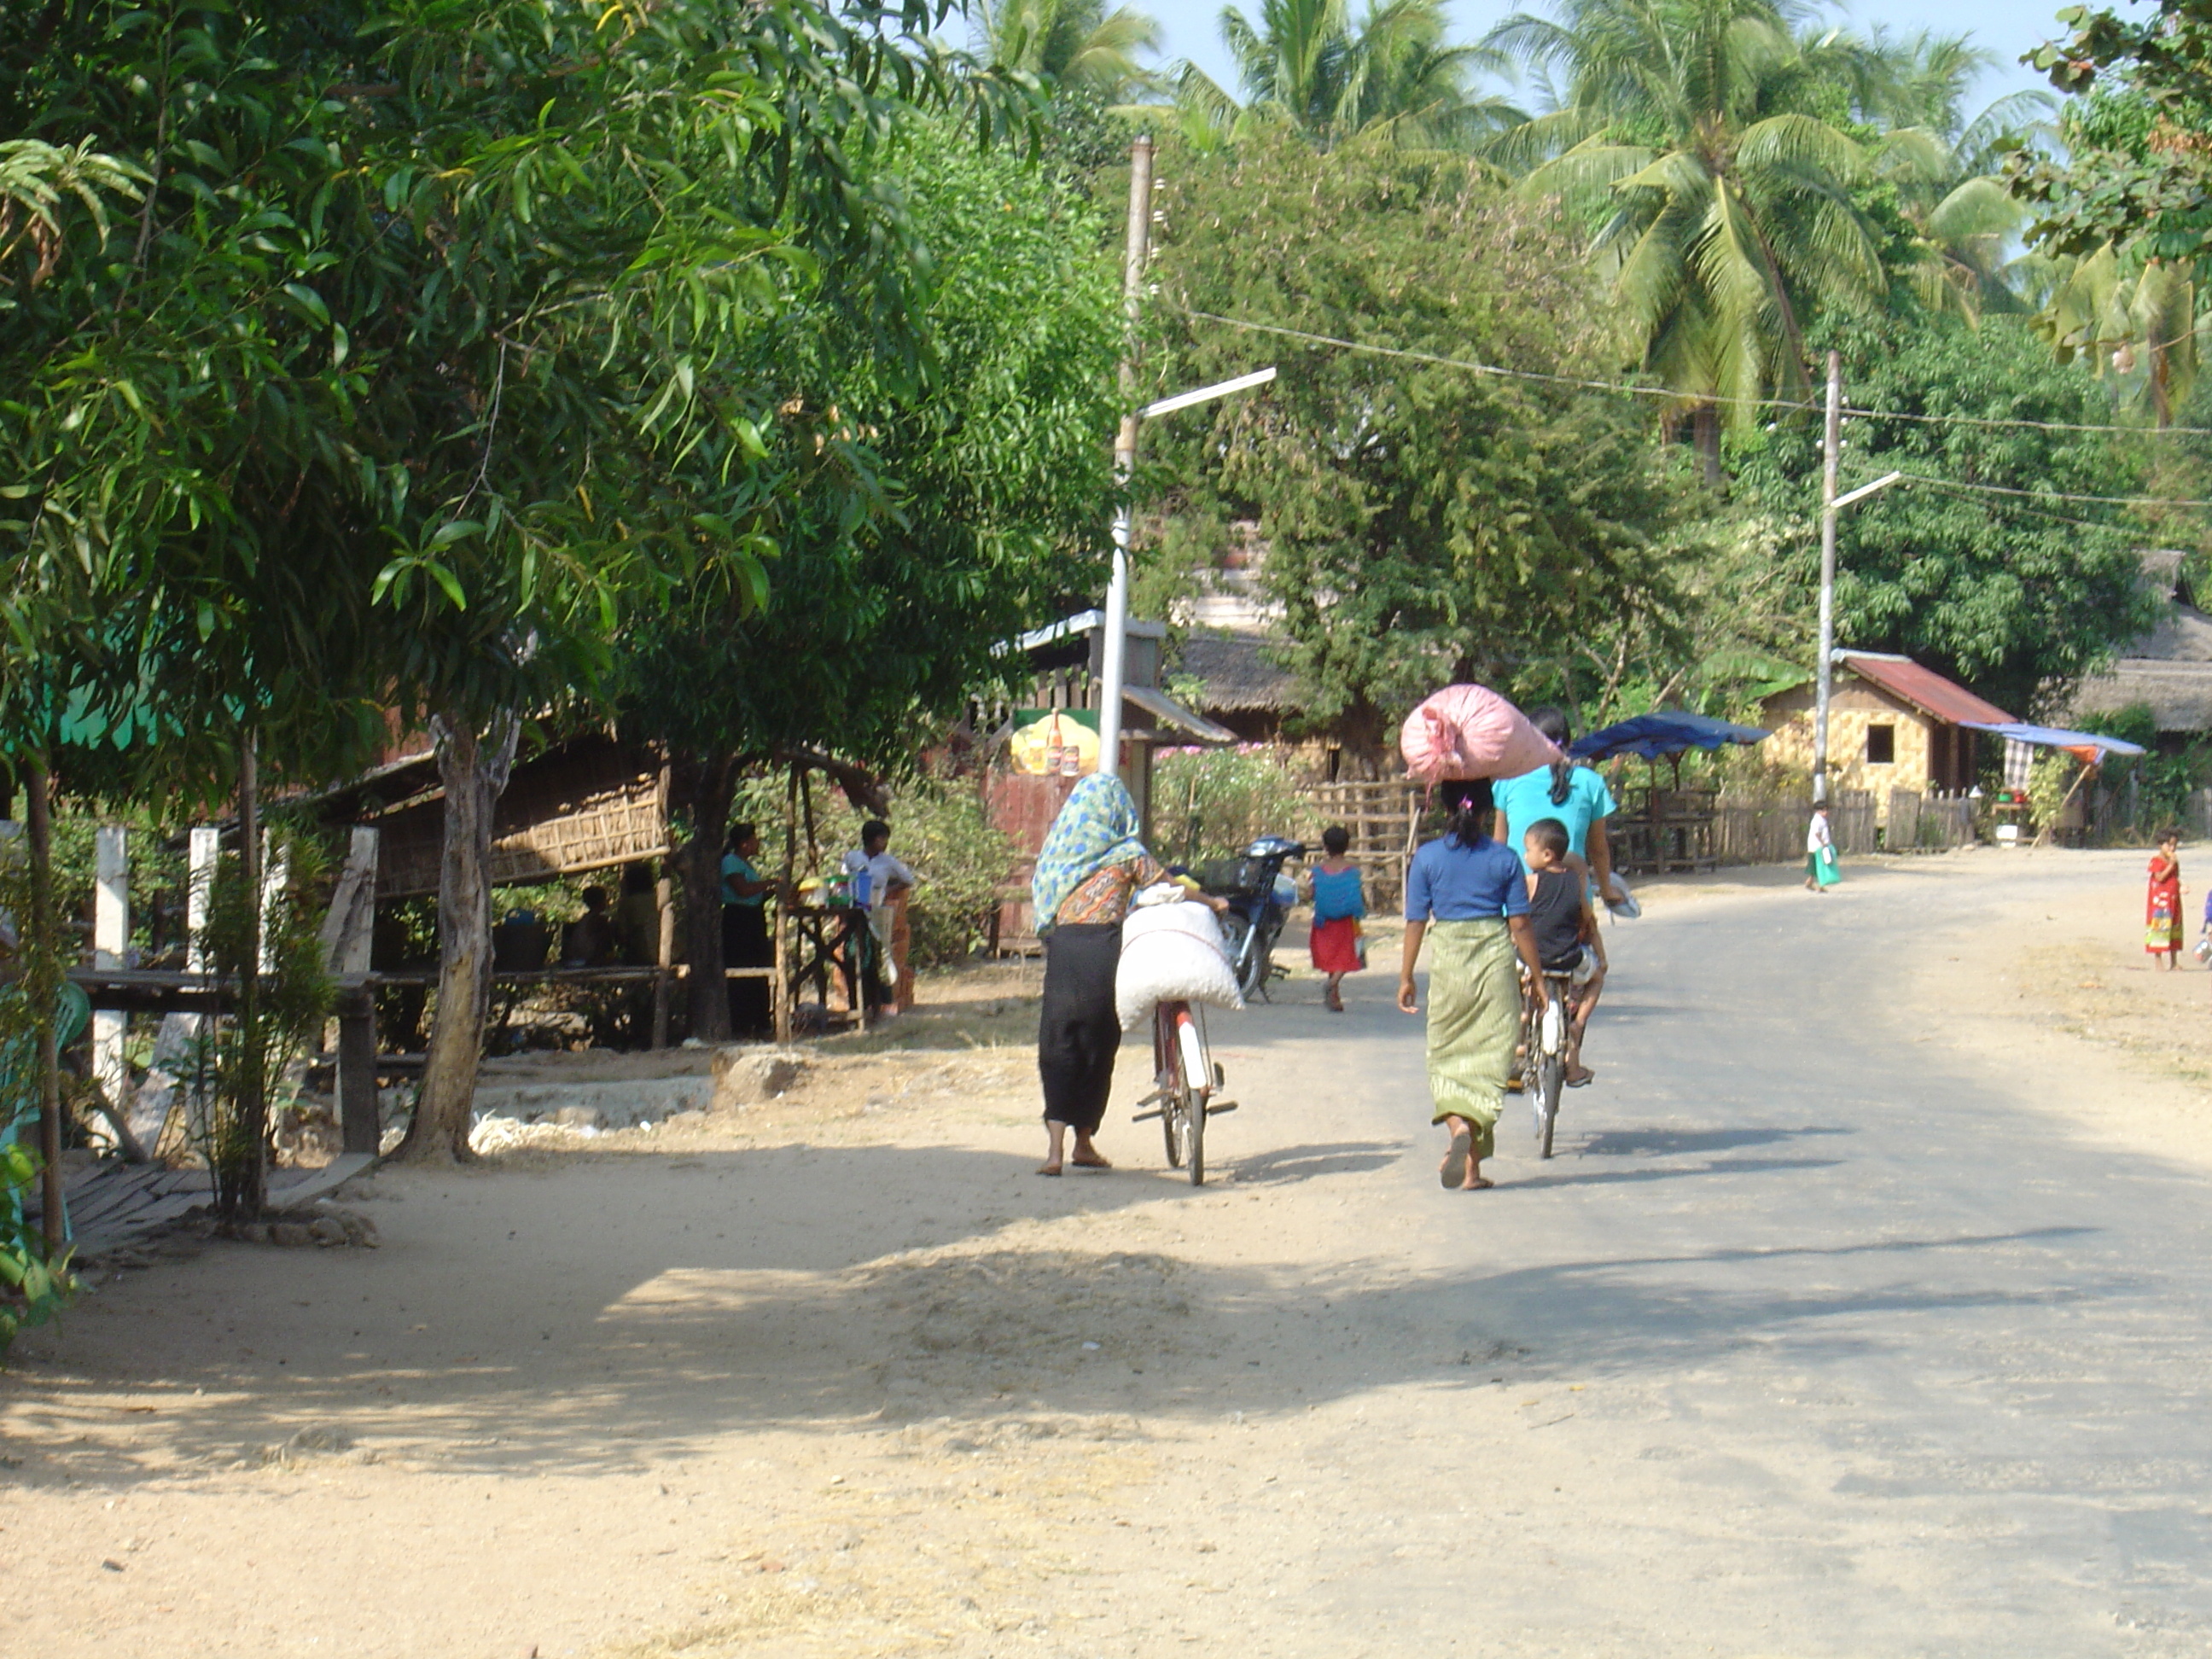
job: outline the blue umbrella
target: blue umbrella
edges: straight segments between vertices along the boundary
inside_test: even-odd
[[[1710,752],[1729,744],[1751,745],[1771,735],[1768,731],[1703,715],[1679,711],[1662,711],[1632,717],[1584,735],[1569,745],[1567,752],[1573,760],[1597,761],[1624,754],[1638,755],[1650,762],[1662,757],[1678,757],[1692,748]]]

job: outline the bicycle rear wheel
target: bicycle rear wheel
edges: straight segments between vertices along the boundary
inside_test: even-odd
[[[1211,1091],[1211,1065],[1194,1019],[1186,1007],[1177,1010],[1176,1032],[1183,1094],[1187,1162],[1190,1182],[1194,1186],[1204,1184],[1204,1140],[1208,1099]]]
[[[1544,1056],[1539,1067],[1538,1080],[1540,1158],[1548,1159],[1553,1156],[1554,1132],[1564,1087],[1565,1060],[1563,1054],[1551,1054]]]
[[[1184,1168],[1189,1143],[1187,1103],[1190,1090],[1177,1026],[1182,1004],[1164,1003],[1156,1006],[1154,1026],[1156,1089],[1166,1159],[1170,1168]]]

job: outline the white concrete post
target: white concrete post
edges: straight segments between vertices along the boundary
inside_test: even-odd
[[[211,892],[220,848],[220,830],[211,827],[192,828],[189,836],[187,907],[187,969],[196,974],[208,971],[205,941]]]
[[[261,837],[261,878],[259,892],[258,967],[263,973],[275,972],[276,965],[270,931],[289,882],[289,854],[276,843],[266,831]]]
[[[119,969],[125,967],[130,933],[129,877],[126,830],[118,825],[102,825],[96,830],[94,965],[100,969]],[[130,1080],[124,1050],[128,1016],[112,1010],[95,1010],[91,1018],[93,1071],[94,1079],[109,1105],[119,1114],[128,1109]]]

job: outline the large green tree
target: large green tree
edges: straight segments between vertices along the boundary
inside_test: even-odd
[[[447,803],[439,1020],[409,1151],[443,1156],[465,1148],[489,964],[484,867],[492,810],[520,723],[594,691],[623,617],[698,580],[754,600],[765,586],[759,520],[777,404],[750,371],[758,334],[800,295],[823,288],[849,322],[848,344],[888,380],[919,385],[922,365],[899,201],[871,166],[912,97],[942,103],[960,91],[927,35],[939,13],[784,1],[669,0],[647,9],[543,0],[124,7],[106,0],[56,0],[9,51],[10,115],[56,148],[90,140],[147,180],[135,237],[87,263],[82,292],[45,286],[34,326],[9,333],[9,451],[25,507],[13,526],[21,551],[87,547],[119,576],[113,617],[154,631],[156,685],[191,739],[226,708],[242,738],[301,769],[331,753],[331,709],[380,692],[437,733]]]
[[[1590,667],[1583,649],[1607,630],[1672,613],[1662,544],[1674,525],[1676,499],[1645,440],[1645,413],[1621,398],[1471,370],[1438,357],[1551,375],[1602,374],[1610,347],[1571,233],[1541,207],[1515,199],[1476,162],[1358,148],[1322,155],[1294,135],[1256,136],[1218,155],[1165,152],[1162,166],[1158,374],[1164,387],[1202,384],[1274,362],[1280,378],[1264,392],[1159,424],[1147,437],[1168,486],[1169,556],[1183,560],[1208,526],[1252,519],[1266,544],[1263,586],[1282,605],[1307,714],[1364,724],[1377,748],[1410,702],[1440,684],[1469,676],[1500,686],[1580,687]],[[1403,356],[1382,355],[1224,325],[1219,316],[1273,325]]]
[[[1472,76],[1499,66],[1497,56],[1475,46],[1448,44],[1445,13],[1438,0],[1374,0],[1355,18],[1347,0],[1262,0],[1255,19],[1229,5],[1218,15],[1221,36],[1237,64],[1243,102],[1186,63],[1176,89],[1188,137],[1212,144],[1269,124],[1285,124],[1324,148],[1365,136],[1407,148],[1466,149],[1524,116],[1504,100],[1475,88]]]
[[[1875,159],[1850,120],[1849,88],[1859,66],[1850,43],[1832,34],[1801,42],[1776,0],[1558,0],[1552,19],[1517,14],[1492,31],[1487,44],[1551,77],[1559,88],[1558,106],[1500,141],[1499,155],[1532,167],[1522,186],[1534,198],[1558,197],[1591,231],[1589,254],[1607,287],[1635,362],[1671,391],[1692,422],[1709,480],[1721,477],[1719,429],[1723,419],[1746,428],[1765,417],[1759,399],[1803,396],[1809,389],[1804,329],[1814,311],[1868,313],[1885,297],[1884,233],[1855,191],[1874,176]]]
[[[622,713],[625,730],[668,745],[689,838],[683,858],[694,1032],[720,1034],[727,1014],[719,991],[718,861],[734,787],[745,770],[824,754],[883,771],[907,769],[999,668],[993,647],[1096,586],[1113,497],[1109,441],[1119,408],[1114,375],[1123,327],[1106,231],[1079,193],[1055,175],[1003,150],[986,153],[943,124],[915,122],[881,162],[882,183],[897,182],[927,276],[914,318],[927,353],[919,385],[887,373],[862,347],[850,311],[819,302],[795,306],[762,337],[754,370],[783,407],[771,460],[781,471],[762,526],[777,546],[763,605],[723,586],[696,584],[671,611],[628,637]]]
[[[1957,678],[2023,717],[2043,709],[2150,621],[2136,558],[2142,532],[2123,508],[2066,496],[2126,496],[2139,487],[2144,462],[2110,432],[2067,429],[2110,422],[2110,396],[2081,367],[2057,364],[2023,318],[1989,317],[1975,330],[1959,318],[1905,312],[1880,325],[1838,331],[1852,405],[1883,412],[1847,420],[1844,488],[1896,469],[1917,478],[1850,507],[1838,520],[1838,640],[1849,647],[1904,653]],[[1786,423],[1750,437],[1738,453],[1738,506],[1780,527],[1777,556],[1808,614],[1817,577],[1818,428]]]
[[[1044,79],[1057,88],[1069,88],[1106,100],[1125,100],[1153,88],[1154,75],[1147,61],[1158,54],[1162,35],[1157,21],[1138,7],[1123,4],[1109,9],[1104,0],[981,0],[976,10],[979,55],[1003,69]]]

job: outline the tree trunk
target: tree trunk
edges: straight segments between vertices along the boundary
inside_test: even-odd
[[[675,757],[671,781],[692,833],[672,859],[683,884],[684,957],[690,967],[687,992],[690,1036],[705,1043],[726,1042],[731,1036],[729,996],[721,931],[720,853],[727,832],[737,769],[734,757],[726,755],[702,757],[688,751]]]
[[[1719,488],[1726,482],[1726,475],[1722,463],[1720,419],[1717,406],[1707,402],[1697,404],[1692,412],[1692,432],[1694,446],[1700,459],[1703,482],[1710,487]]]
[[[474,1091],[491,994],[491,891],[489,866],[496,807],[512,767],[520,726],[512,713],[501,711],[482,733],[471,723],[437,714],[430,720],[444,794],[444,824],[438,918],[441,963],[436,1011],[418,1100],[406,1134],[392,1156],[399,1161],[422,1162],[468,1159]]]
[[[52,890],[50,780],[45,755],[31,757],[26,768],[27,827],[30,866],[29,912],[23,934],[27,969],[24,983],[34,1036],[40,1108],[43,1245],[47,1261],[59,1261],[64,1246],[62,1153],[62,1120],[58,1056],[55,1024],[61,975],[56,952]]]

